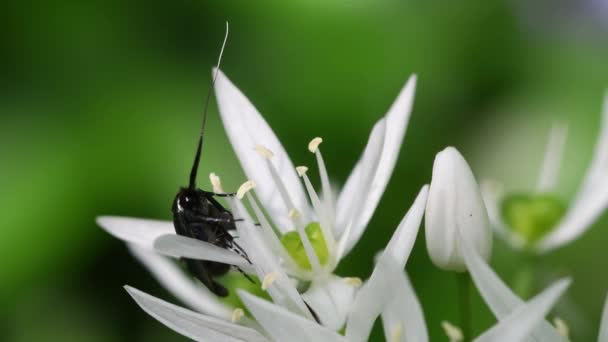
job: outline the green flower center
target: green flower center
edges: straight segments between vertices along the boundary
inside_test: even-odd
[[[281,242],[298,266],[307,270],[311,270],[312,268],[299,234],[297,231],[291,231],[281,236]],[[328,262],[329,252],[321,230],[320,224],[317,222],[310,222],[305,228],[305,232],[321,264],[324,265]]]
[[[517,194],[513,194],[506,197],[501,204],[501,209],[502,217],[510,228],[521,237],[529,245],[537,241],[550,231],[553,230],[566,211],[566,207],[563,202],[556,197],[550,194],[539,194],[535,195]]]
[[[235,308],[242,308],[246,314],[250,316],[250,313],[238,295],[236,289],[241,289],[258,297],[271,301],[271,298],[267,292],[260,287],[262,283],[255,275],[250,275],[254,282],[254,284],[241,274],[237,272],[228,272],[227,274],[223,275],[217,279],[218,281],[229,289],[229,295],[221,300],[224,302]]]

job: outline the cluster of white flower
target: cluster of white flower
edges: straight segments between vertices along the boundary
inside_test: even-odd
[[[219,71],[214,86],[224,126],[248,179],[228,201],[234,216],[243,219],[237,221],[235,239],[248,255],[249,261],[234,252],[203,241],[177,235],[171,222],[115,217],[99,217],[98,224],[111,234],[125,241],[133,253],[163,285],[190,309],[179,307],[127,286],[126,290],[147,313],[177,332],[192,339],[204,341],[366,341],[377,318],[381,317],[387,341],[429,341],[422,308],[404,270],[424,215],[427,249],[432,261],[441,269],[469,273],[477,290],[499,322],[473,341],[565,341],[564,327],[550,325],[544,318],[570,284],[570,279],[559,280],[527,302],[519,298],[487,264],[492,248],[492,224],[519,246],[533,247],[542,252],[557,247],[579,236],[600,214],[608,204],[608,188],[605,177],[608,167],[608,109],[605,113],[596,153],[580,193],[565,214],[551,217],[549,228],[533,205],[551,202],[538,196],[528,201],[516,201],[505,210],[498,192],[480,189],[468,164],[456,149],[448,147],[436,156],[430,185],[424,185],[377,261],[371,276],[365,281],[350,277],[340,277],[333,273],[341,259],[349,253],[361,237],[386,187],[393,170],[408,123],[414,97],[416,77],[410,78],[385,116],[374,125],[361,157],[339,194],[333,188],[320,150],[321,138],[314,138],[307,147],[316,156],[322,189],[319,195],[311,184],[304,166],[295,167],[272,130],[248,99]],[[258,278],[267,300],[242,289],[235,289],[242,306],[230,306],[184,272],[176,261],[181,258],[213,261],[233,265]],[[544,194],[553,182],[563,141],[559,132],[552,138],[538,194]],[[463,341],[463,335],[459,328],[444,321],[443,328],[451,341]],[[604,313],[600,341],[608,342],[608,313]],[[219,178],[213,174],[209,176],[215,192],[223,192]]]

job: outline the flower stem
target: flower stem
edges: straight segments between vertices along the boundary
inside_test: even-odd
[[[471,337],[471,306],[470,285],[471,281],[469,273],[467,272],[457,274],[459,297],[460,325],[460,327],[462,330],[464,341],[468,341]]]

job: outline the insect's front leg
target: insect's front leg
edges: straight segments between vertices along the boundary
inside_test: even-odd
[[[232,197],[236,196],[237,193],[236,192],[226,193],[219,193],[208,191],[203,190],[204,193],[208,195],[219,197]]]
[[[208,217],[201,217],[198,219],[207,223],[224,223],[228,224],[238,222],[242,222],[246,221],[242,218],[238,218],[236,219],[229,217],[220,218]],[[255,226],[261,226],[260,223],[254,223]]]
[[[236,220],[230,217],[219,217],[221,218],[214,217],[202,216],[197,219],[206,223],[217,223],[215,224],[225,223],[227,224],[235,222]]]

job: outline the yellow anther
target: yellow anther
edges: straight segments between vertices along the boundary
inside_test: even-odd
[[[323,141],[323,139],[319,137],[316,137],[310,141],[308,145],[309,152],[316,153],[318,149],[318,147]]]
[[[273,152],[266,147],[262,145],[257,145],[256,147],[255,145],[255,150],[262,156],[265,158],[270,159],[274,156]]]
[[[304,166],[299,166],[295,168],[297,172],[300,177],[304,176],[308,170],[308,167]]]
[[[362,286],[362,281],[360,278],[356,277],[346,277],[342,280],[347,284],[354,287],[358,287]]]
[[[296,209],[294,208],[290,210],[288,214],[289,218],[294,219],[294,220],[300,217],[301,215],[301,213]]]
[[[565,339],[569,339],[569,331],[570,333],[569,327],[566,322],[562,319],[558,317],[554,318],[553,323],[556,329],[560,336],[564,337]]]
[[[243,198],[245,194],[255,187],[256,185],[254,181],[250,180],[248,180],[240,186],[237,192],[237,197],[239,200]]]
[[[403,330],[402,325],[401,323],[397,323],[392,327],[391,332],[390,341],[393,342],[399,342],[401,339],[402,334]]]
[[[224,193],[224,191],[222,187],[220,178],[213,172],[209,174],[209,178],[213,188],[213,191],[216,193]]]
[[[451,342],[460,342],[464,340],[463,334],[460,328],[446,321],[442,321],[441,325],[445,333]]]
[[[232,313],[231,320],[233,323],[236,323],[240,321],[240,320],[244,315],[244,310],[240,308],[235,308]]]
[[[263,280],[261,288],[264,290],[268,289],[276,279],[278,277],[279,273],[275,271],[273,271],[265,276]]]

